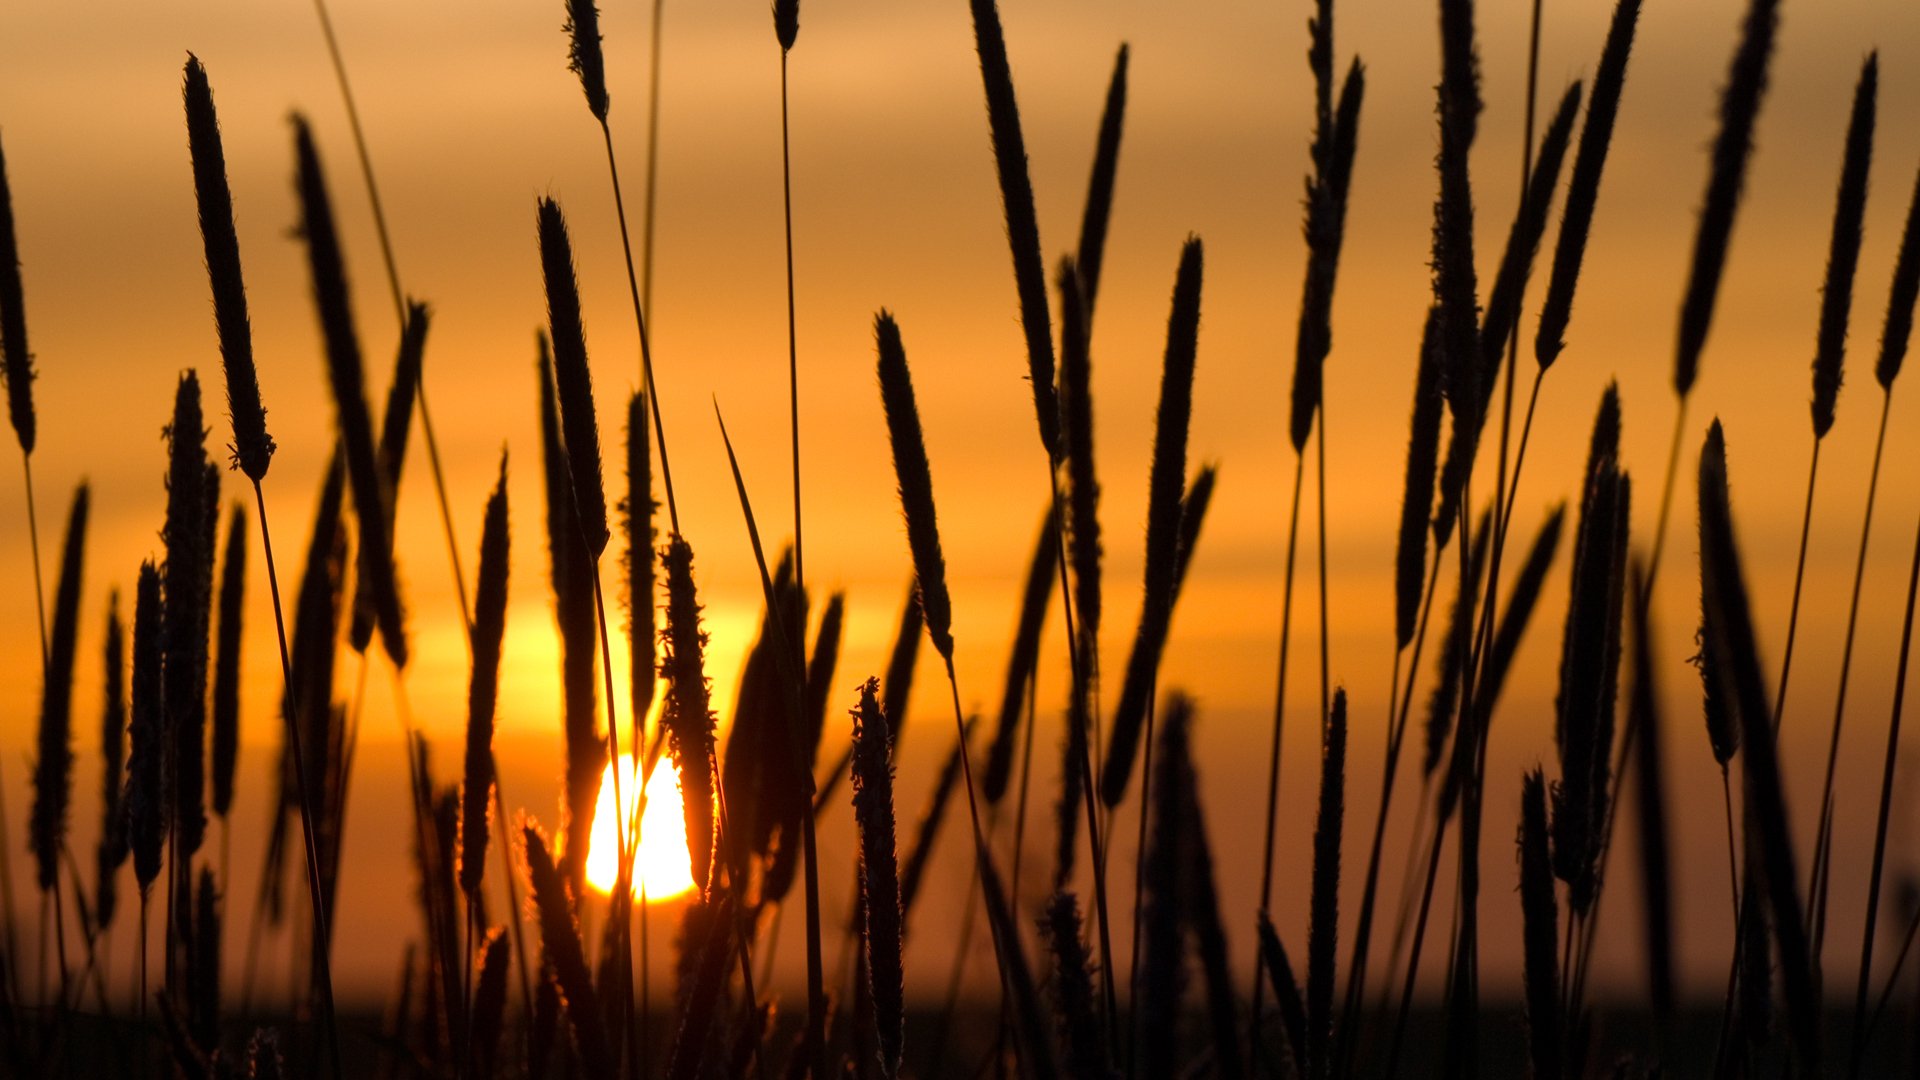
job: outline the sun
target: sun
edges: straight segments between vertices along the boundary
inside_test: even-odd
[[[678,896],[693,888],[678,774],[670,761],[660,760],[645,783],[647,799],[642,817],[632,893],[635,898],[658,902]],[[613,765],[609,764],[603,773],[593,820],[586,866],[587,883],[603,894],[614,890],[618,868],[618,844],[614,811]],[[633,758],[623,758],[620,791],[626,819],[631,819],[641,786],[635,779],[637,769]]]

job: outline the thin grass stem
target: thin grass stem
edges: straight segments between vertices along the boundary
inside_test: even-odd
[[[370,155],[341,50],[324,0],[314,0],[333,71],[341,93],[376,229],[397,321],[404,330],[407,320],[407,311],[382,201],[372,168]],[[415,387],[417,401],[454,581],[464,626],[470,627],[472,621],[440,458],[422,376]]]
[[[1871,974],[1874,939],[1890,815],[1893,779],[1897,759],[1913,631],[1916,595],[1920,593],[1920,536],[1917,536],[1903,623],[1903,628],[1878,810],[1855,1002],[1855,1031],[1850,1057],[1849,1075],[1859,1075],[1865,1044],[1865,1008]],[[1867,512],[1856,569],[1852,604],[1857,608],[1870,528],[1874,489],[1877,485],[1880,452],[1877,444]],[[1844,703],[1845,670],[1851,655],[1853,620],[1850,613],[1846,657],[1843,663],[1841,699]],[[1822,837],[1830,857],[1830,815],[1823,823]],[[1887,409],[1884,403],[1880,431],[1884,440]],[[1831,791],[1832,763],[1830,757],[1827,784]],[[1840,724],[1836,710],[1835,735]]]
[[[331,1076],[336,1080],[342,1075],[331,975],[330,952],[331,937],[313,821],[313,804],[308,778],[313,775],[305,768],[303,741],[292,709],[286,711],[286,735],[296,775],[302,779],[296,786],[300,803],[305,864],[316,941],[314,977],[320,992]],[[275,617],[275,627],[288,701],[296,701],[284,615],[262,486],[259,481],[252,483]],[[142,979],[145,983],[145,895],[142,891]]]
[[[1647,567],[1647,575],[1642,585],[1643,593],[1650,606],[1660,568],[1676,475],[1681,453],[1682,438],[1685,430],[1690,395],[1680,392],[1671,440],[1652,550]]]
[[[1876,444],[1852,587],[1823,792],[1823,819],[1816,837],[1816,866],[1822,867],[1818,890],[1808,898],[1815,913],[1813,931],[1815,961],[1821,954],[1826,921],[1833,825],[1831,806],[1840,735],[1849,686],[1859,606],[1891,398],[1891,387],[1883,395],[1883,406],[1876,437]],[[1873,932],[1879,888],[1879,880],[1886,830],[1884,823],[1876,831],[1876,850],[1865,932],[1869,941]],[[1887,755],[1890,760],[1896,753],[1900,721],[1897,712],[1891,722]],[[1888,815],[1887,800],[1890,796],[1891,778],[1884,778],[1880,816],[1883,823]],[[1863,976],[1870,965],[1863,962]]]
[[[1277,683],[1267,785],[1260,910],[1271,910],[1274,842],[1280,782],[1294,576],[1300,497],[1304,479],[1305,453],[1297,453],[1289,522],[1283,591],[1283,603],[1280,633]],[[1252,992],[1252,1038],[1256,1044],[1263,1001],[1263,985],[1256,956],[1254,982]],[[1257,1045],[1249,1059],[1258,1061]]]
[[[797,342],[793,256],[793,223],[788,105],[788,51],[783,49],[781,55],[781,117],[787,324],[789,351],[789,396],[793,494],[795,583],[804,592],[805,587],[802,516],[800,446],[797,367]]]
[[[1816,487],[1822,439],[1816,437],[1811,455],[1789,617],[1781,670],[1772,718],[1773,730],[1777,733],[1782,720],[1795,646]]]
[[[680,530],[668,451],[660,409],[659,398],[651,361],[650,340],[639,287],[635,273],[631,245],[609,124],[603,117],[600,122],[614,197],[625,262],[640,344],[644,387],[652,415],[672,533],[679,536]],[[651,251],[652,192],[652,152],[650,135],[648,202],[648,250]]]

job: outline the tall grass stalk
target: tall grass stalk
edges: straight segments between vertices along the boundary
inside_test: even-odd
[[[1699,470],[1702,587],[1709,613],[1708,627],[1713,631],[1706,644],[1719,666],[1723,690],[1738,709],[1745,752],[1742,772],[1752,848],[1749,858],[1758,860],[1785,991],[1791,1038],[1799,1068],[1812,1075],[1819,1072],[1821,1053],[1816,983],[1794,860],[1784,796],[1754,629],[1731,515],[1725,442],[1717,420],[1709,430]],[[1750,911],[1755,901],[1751,895],[1742,908]]]
[[[882,1074],[891,1077],[899,1071],[904,1022],[903,979],[901,962],[903,910],[894,839],[893,780],[886,719],[877,699],[878,681],[871,678],[863,685],[855,719],[853,775],[855,811],[860,835],[860,896],[866,943],[865,964],[878,1031]]]
[[[1840,387],[1855,275],[1860,250],[1877,103],[1878,72],[1877,55],[1869,52],[1855,89],[1832,227],[1813,373],[1812,421],[1814,439],[1788,625],[1772,722],[1777,731],[1783,716],[1793,657],[1821,446],[1834,421],[1835,404]],[[1825,845],[1826,813],[1823,798],[1822,825],[1816,843],[1816,873]],[[1816,940],[1823,920],[1817,890],[1814,896]],[[1837,710],[1833,727],[1833,749],[1837,752],[1841,715]]]
[[[789,111],[788,62],[798,31],[798,0],[780,0],[772,6],[777,40],[781,48],[781,123],[783,198],[788,343],[789,347],[789,391],[796,581],[804,591],[805,585],[802,516],[800,440],[798,397],[796,310],[793,259],[793,224]]]
[[[1876,372],[1884,396],[1850,601],[1836,715],[1844,702],[1882,454],[1893,388],[1909,345],[1916,295],[1920,293],[1920,179],[1918,175],[1896,264]],[[1855,1004],[1855,1025],[1848,1074],[1859,1075],[1865,1046],[1866,999],[1871,976],[1873,948],[1890,815],[1895,762],[1897,758],[1916,594],[1920,589],[1920,540],[1917,536],[1914,564],[1910,579],[1896,679],[1894,703],[1883,770]]]
[[[610,98],[605,83],[605,71],[597,9],[592,0],[566,0],[568,18],[564,29],[569,36],[569,67],[580,79],[589,110],[601,128],[641,354],[642,386],[651,408],[672,532],[677,535],[680,530],[668,453],[652,362],[648,327],[635,266],[609,121]],[[654,144],[652,130],[658,117],[650,118],[648,203],[647,207],[648,249],[651,253]],[[658,39],[659,16],[656,9],[654,39]],[[654,69],[658,71],[657,54]]]
[[[1338,900],[1346,766],[1347,721],[1345,691],[1336,692],[1328,720],[1322,732],[1322,757],[1318,814],[1315,826],[1307,994],[1306,1073],[1315,1080],[1332,1075],[1330,1050],[1333,1022],[1333,999],[1337,965]]]
[[[1067,553],[1066,516],[1063,512],[1058,469],[1065,455],[1061,437],[1063,419],[1055,377],[1055,356],[1035,203],[1012,75],[996,0],[970,0],[971,16],[1022,324],[1039,435],[1047,459],[1057,561],[1073,686],[1087,685],[1083,666],[1096,662],[1083,656],[1075,619]],[[1069,741],[1078,756],[1096,889],[1096,909],[1105,972],[1113,971],[1105,881],[1105,853],[1098,810],[1092,788],[1094,780],[1089,738]],[[1083,221],[1082,244],[1095,259],[1095,277],[1104,246],[1106,208],[1111,202],[1112,164],[1102,174],[1101,159],[1117,156],[1118,112],[1111,87],[1109,101],[1114,133],[1110,141],[1103,132]],[[1115,1036],[1116,995],[1110,977],[1103,981],[1109,1035]],[[1078,327],[1084,343],[1086,326]]]
[[[1305,181],[1307,262],[1296,334],[1289,435],[1297,459],[1288,534],[1278,674],[1268,778],[1260,910],[1270,907],[1275,818],[1278,800],[1296,543],[1307,439],[1319,417],[1318,455],[1321,611],[1321,722],[1324,727],[1329,714],[1325,549],[1323,365],[1332,348],[1331,308],[1344,230],[1348,191],[1365,80],[1359,59],[1353,60],[1335,108],[1333,0],[1318,0],[1308,24],[1308,63],[1314,86],[1314,123],[1309,156],[1312,169]],[[1254,1026],[1257,1033],[1264,989],[1256,968],[1252,991]],[[1250,1042],[1257,1063],[1258,1036]]]
[[[404,333],[407,320],[406,308],[389,231],[367,144],[342,54],[334,31],[325,0],[313,0],[350,127],[381,250],[397,324]],[[463,624],[470,625],[472,620],[444,476],[423,379],[415,388],[442,527]]]
[[[1862,68],[1849,125],[1847,150],[1835,215],[1834,232],[1822,313],[1820,343],[1814,366],[1813,416],[1817,440],[1831,426],[1842,375],[1841,371],[1854,274],[1859,252],[1878,87],[1877,53],[1870,53]],[[1835,772],[1850,673],[1852,620],[1850,615],[1849,639],[1844,653],[1831,731],[1814,860],[1815,883],[1809,894],[1814,960],[1818,967],[1824,946],[1830,880]]]
[[[62,890],[58,873],[58,857],[66,842],[70,804],[72,759],[71,730],[72,681],[77,649],[78,626],[90,492],[84,481],[76,490],[69,516],[57,584],[49,657],[44,676],[35,760],[34,791],[29,834],[38,869],[37,880],[44,902],[51,897],[57,927],[62,927]],[[55,930],[62,1002],[70,984],[63,928]],[[85,903],[78,894],[75,902]]]
[[[33,566],[34,595],[43,674],[49,659],[48,635],[43,578],[32,478],[31,457],[38,434],[31,387],[35,374],[28,345],[21,276],[10,184],[7,175],[4,152],[0,149],[0,371],[6,385],[10,421],[21,446],[25,504]],[[0,843],[0,916],[4,916],[8,962],[6,976],[14,998],[19,998],[17,923],[13,893],[10,845]],[[0,786],[0,836],[11,835],[4,816],[4,788]]]
[[[469,684],[459,839],[458,883],[467,900],[467,935],[470,941],[478,922],[490,825],[491,796],[494,790],[494,761],[492,747],[502,639],[504,630],[510,549],[507,500],[505,488],[507,459],[503,449],[496,486],[485,508],[471,647],[472,667]],[[465,955],[470,962],[472,951],[470,943]],[[471,1001],[474,995],[470,984],[466,990]]]
[[[976,861],[983,889],[987,889],[989,874],[998,882],[980,818],[978,795],[965,742],[966,728],[953,660],[954,642],[951,631],[951,609],[927,456],[918,411],[899,328],[892,315],[883,309],[875,318],[878,378],[920,603],[928,635],[945,664],[960,747],[961,774],[966,790]],[[993,898],[989,889],[989,915],[1003,983],[1010,977],[1009,955],[1018,949],[1018,940],[1006,941],[1000,919],[992,918]]]
[[[802,838],[803,884],[806,912],[808,1018],[801,1049],[815,1076],[825,1075],[829,1005],[825,994],[821,942],[817,836],[811,805],[813,797],[812,773],[801,748],[799,726],[804,709],[805,675],[794,664],[799,652],[788,645],[804,628],[788,631],[780,614],[780,599],[768,570],[746,487],[716,400],[715,410],[760,579],[774,640],[774,655],[787,688],[789,722],[787,726],[791,766],[802,782],[799,814]],[[929,632],[937,625],[944,634],[949,613],[942,584],[938,620],[928,617]],[[962,763],[964,759],[964,726],[962,730]],[[924,448],[920,456],[924,473]]]
[[[1558,915],[1549,847],[1545,786],[1541,771],[1536,768],[1523,776],[1518,848],[1524,952],[1524,983],[1531,1075],[1543,1079],[1562,1076],[1563,1055],[1559,971],[1555,955]]]
[[[1645,567],[1637,558],[1633,564],[1628,603],[1632,605],[1633,680],[1629,708],[1633,719],[1628,722],[1640,731],[1640,747],[1636,760],[1637,815],[1649,990],[1655,1020],[1657,1044],[1665,1048],[1671,1031],[1674,1004],[1673,909],[1673,880],[1669,841],[1673,826],[1668,814],[1658,687],[1653,658],[1656,654],[1646,596],[1638,584]]]
[[[104,700],[101,730],[102,762],[102,816],[96,863],[96,911],[103,934],[110,926],[116,910],[117,877],[129,854],[123,788],[128,711],[126,692],[126,634],[121,612],[118,588],[110,592],[104,647]]]
[[[1657,582],[1689,400],[1712,319],[1753,142],[1753,134],[1767,84],[1768,68],[1778,27],[1779,0],[1750,0],[1720,105],[1720,128],[1713,146],[1711,168],[1695,241],[1687,288],[1680,315],[1673,380],[1678,402],[1645,587],[1650,593]]]
[[[1421,618],[1421,587],[1426,568],[1427,525],[1432,507],[1442,402],[1437,334],[1437,311],[1430,307],[1416,366],[1415,386],[1396,561],[1395,646],[1386,731],[1386,746],[1380,802],[1370,846],[1355,931],[1345,999],[1345,1014],[1357,1017],[1364,997],[1364,982],[1384,839],[1404,730],[1393,722],[1394,703],[1399,699],[1402,665]],[[1343,1066],[1350,1061],[1353,1024],[1342,1027],[1335,1061]]]

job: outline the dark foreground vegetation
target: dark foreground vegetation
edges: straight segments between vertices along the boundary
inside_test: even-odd
[[[52,589],[43,588],[31,478],[37,420],[12,199],[0,189],[0,338],[12,424],[27,464],[44,671],[28,850],[41,904],[37,958],[4,859],[0,1053],[6,1075],[360,1076],[1183,1075],[1860,1075],[1914,1067],[1912,988],[1900,982],[1920,910],[1910,897],[1879,911],[1920,551],[1916,548],[1870,866],[1835,866],[1831,808],[1861,579],[1857,570],[1822,790],[1787,791],[1775,750],[1798,627],[1799,579],[1777,666],[1760,651],[1734,505],[1743,438],[1692,406],[1774,51],[1778,3],[1752,0],[1733,43],[1674,352],[1672,451],[1663,474],[1633,478],[1620,451],[1624,402],[1611,387],[1597,403],[1576,498],[1535,522],[1513,518],[1540,386],[1560,359],[1580,363],[1575,296],[1642,5],[1618,0],[1589,81],[1529,101],[1525,182],[1501,251],[1476,253],[1472,184],[1480,94],[1472,0],[1441,0],[1431,303],[1416,356],[1397,564],[1392,714],[1361,721],[1328,676],[1324,543],[1317,614],[1293,609],[1305,469],[1328,472],[1321,390],[1369,69],[1336,53],[1332,0],[1315,4],[1306,39],[1314,115],[1288,438],[1297,468],[1272,486],[1290,505],[1265,822],[1219,827],[1189,746],[1196,704],[1157,673],[1216,479],[1187,454],[1206,267],[1200,237],[1169,253],[1171,289],[1149,491],[1140,615],[1124,668],[1100,671],[1103,547],[1135,526],[1102,527],[1093,425],[1091,339],[1127,101],[1128,49],[1118,50],[1076,247],[1048,269],[999,15],[992,0],[971,5],[1037,423],[1033,465],[1051,478],[997,716],[963,716],[944,563],[936,494],[913,384],[913,330],[881,308],[872,320],[876,377],[914,573],[885,672],[838,670],[845,597],[808,592],[802,494],[802,438],[793,406],[791,544],[775,548],[736,460],[741,535],[682,534],[647,322],[652,202],[629,230],[595,7],[568,2],[568,60],[604,140],[618,218],[582,224],[549,198],[533,207],[548,315],[534,355],[542,445],[503,455],[491,494],[446,489],[421,376],[431,320],[385,251],[389,294],[404,328],[384,409],[372,410],[325,164],[306,121],[292,120],[293,166],[337,437],[310,523],[269,522],[264,494],[273,457],[209,72],[188,57],[183,102],[227,403],[193,370],[180,375],[168,434],[162,559],[95,573],[132,588],[107,600],[104,837],[95,854],[69,846],[73,679],[100,671],[76,656],[90,501],[83,484],[51,531]],[[417,412],[472,658],[464,753],[436,763],[406,717],[419,931],[382,1015],[337,1011],[328,959],[352,934],[333,922],[367,664],[404,673],[411,651],[391,513]],[[516,465],[545,476],[539,523],[561,643],[563,816],[544,824],[517,808],[498,784],[492,741],[513,540],[505,476]],[[1732,964],[1719,1007],[1686,1007],[1674,982],[1670,824],[1659,730],[1700,727],[1724,777]],[[235,883],[222,850],[236,769],[242,597],[258,557],[273,595],[286,732],[264,878]],[[652,926],[631,892],[643,799],[615,827],[620,876],[606,904],[587,893],[585,858],[602,771],[624,753],[678,772],[695,892],[677,926]],[[1810,500],[1841,385],[1878,98],[1878,59],[1866,57],[1849,119],[1812,372]],[[1525,635],[1559,635],[1553,760],[1524,778],[1518,837],[1482,835],[1487,749]],[[975,887],[956,944],[990,943],[1000,1000],[908,1006],[902,951],[933,859],[964,861]],[[609,414],[595,398],[569,229],[621,231],[644,385]],[[717,737],[694,545],[736,544],[750,542],[766,603],[724,742]],[[1282,725],[1315,723],[1322,750],[1312,821],[1311,928],[1290,938],[1271,924]],[[1662,716],[1649,607],[1659,573],[1698,576],[1700,716]],[[1596,932],[1612,892],[1643,889],[1645,997],[1623,1003],[1588,993]],[[1058,770],[1032,761],[1041,625],[1059,603],[1071,678]],[[1909,209],[1873,377],[1888,402],[1907,350],[1920,272],[1920,223]],[[259,923],[291,927],[302,1010],[270,1017],[251,1005]],[[912,704],[917,736],[951,747],[929,806],[897,806],[891,764]],[[140,993],[110,997],[95,946],[114,918],[139,920]],[[1318,617],[1318,714],[1287,714],[1293,622]],[[1379,805],[1348,805],[1349,729],[1387,735]],[[1518,935],[1526,963],[1520,1001],[1481,989],[1482,935]],[[1834,872],[1868,875],[1863,940],[1827,939]],[[783,931],[806,951],[805,996],[776,1000],[761,962]],[[814,821],[849,806],[859,833],[855,866],[821,866]],[[1215,866],[1262,860],[1260,912],[1220,904]],[[1408,851],[1382,850],[1404,756],[1420,822]],[[800,31],[797,1],[771,11],[783,78]],[[822,909],[821,874],[858,875],[852,911]],[[1815,844],[1795,850],[1788,797],[1820,806]],[[450,503],[485,504],[477,548],[454,537]],[[1020,873],[1053,810],[1051,880]],[[1858,947],[1858,985],[1823,980],[1826,959]],[[1522,920],[1483,920],[1480,901],[1518,890]],[[244,985],[222,985],[223,950],[247,940]],[[1630,829],[1640,866],[1609,866],[1617,830]],[[651,949],[675,956],[673,986],[650,986]],[[1403,897],[1382,891],[1382,863],[1414,868]],[[1541,594],[1556,559],[1571,567],[1566,602]],[[1116,838],[1117,809],[1132,801],[1140,834]],[[1420,971],[1445,973],[1438,1000],[1417,996]],[[632,655],[632,685],[614,686],[613,650]],[[838,710],[853,716],[849,744],[825,737]],[[804,363],[790,342],[788,386],[797,399]],[[501,881],[508,908],[488,911],[487,874]],[[1539,312],[1522,310],[1534,276],[1546,281]]]

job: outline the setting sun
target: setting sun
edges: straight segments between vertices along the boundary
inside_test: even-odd
[[[654,902],[678,896],[693,887],[677,770],[663,757],[646,782],[647,801],[643,813],[633,895]],[[600,893],[610,893],[616,882],[618,843],[613,808],[614,801],[613,768],[610,763],[604,771],[595,810],[586,869],[587,882]],[[625,757],[619,792],[626,815],[630,820],[641,788],[635,780],[636,761]]]

